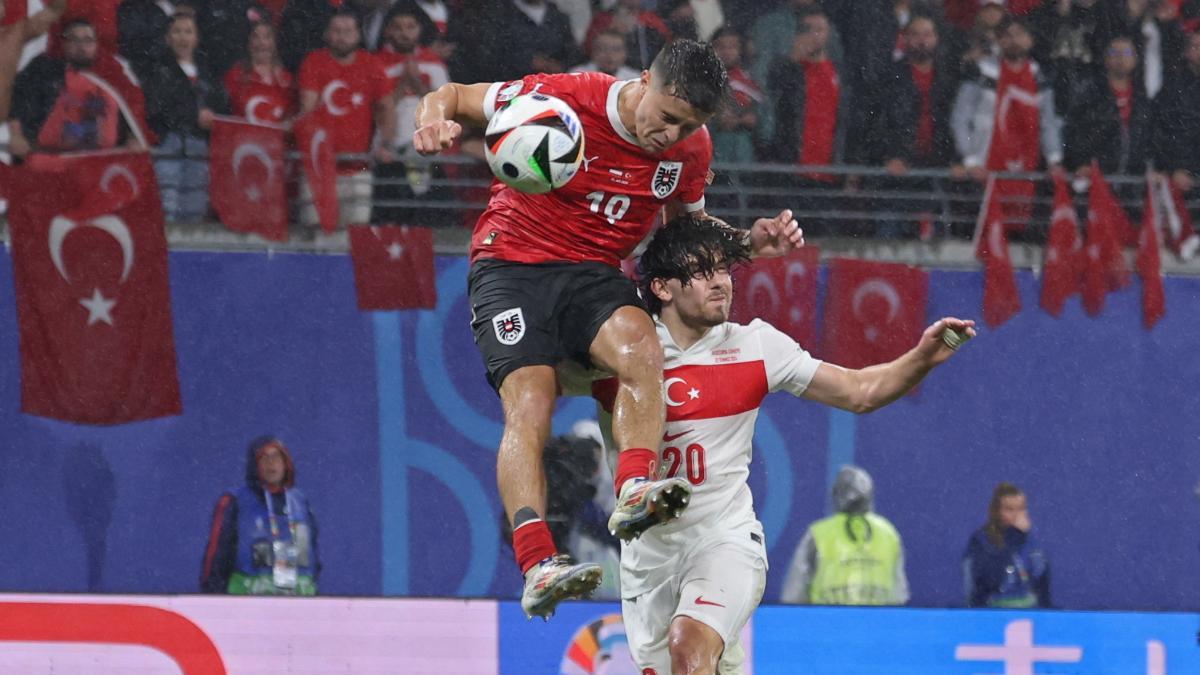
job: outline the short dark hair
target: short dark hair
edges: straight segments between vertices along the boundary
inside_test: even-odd
[[[327,27],[331,25],[333,21],[339,18],[349,18],[353,20],[356,26],[361,32],[361,20],[359,14],[348,7],[344,6],[334,11],[330,16],[326,26]]]
[[[744,231],[737,229],[714,217],[686,214],[674,218],[654,234],[640,258],[637,267],[639,282],[643,298],[651,312],[655,314],[661,312],[662,304],[651,288],[652,281],[675,279],[686,285],[697,273],[708,277],[721,267],[731,268],[750,261],[750,250]]]
[[[743,34],[734,26],[727,24],[721,27],[715,32],[711,36],[709,40],[709,44],[714,44],[719,40],[725,37],[736,37],[740,40],[744,40]]]
[[[727,97],[728,85],[728,75],[723,64],[710,44],[687,39],[679,39],[665,46],[656,57],[650,67],[651,72],[658,77],[660,86],[666,91],[706,114],[714,114]]]
[[[995,29],[996,36],[1004,34],[1014,26],[1019,27],[1024,31],[1032,35],[1032,31],[1028,23],[1023,18],[1007,14],[1000,20]]]
[[[65,37],[72,29],[80,27],[85,27],[95,31],[95,27],[88,19],[81,17],[75,17],[66,21],[60,32],[60,37]]]

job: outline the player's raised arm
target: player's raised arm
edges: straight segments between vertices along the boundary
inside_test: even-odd
[[[461,134],[463,123],[481,127],[486,125],[487,119],[484,108],[485,99],[491,83],[465,85],[451,82],[423,96],[415,114],[416,131],[414,131],[413,146],[418,153],[425,155],[435,154],[450,147]]]
[[[802,397],[855,413],[868,413],[896,401],[922,380],[931,370],[951,357],[955,350],[942,334],[947,329],[952,329],[960,336],[958,344],[975,336],[974,321],[946,317],[936,322],[924,331],[916,346],[894,361],[857,370],[848,369],[828,363],[821,363]]]

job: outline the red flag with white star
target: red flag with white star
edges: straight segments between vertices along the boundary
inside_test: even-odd
[[[369,226],[358,225],[349,227],[349,237],[359,309],[365,311],[411,309],[418,308],[433,309],[437,301],[432,230],[426,228],[402,226]]]
[[[11,205],[10,221],[21,362],[22,412],[84,424],[117,424],[181,413],[181,407],[171,315],[166,243],[158,188],[149,156],[145,153],[107,152],[63,158],[49,172],[26,166],[13,172],[14,200]]]
[[[218,117],[214,120],[210,136],[210,197],[215,211],[223,224],[231,230],[257,234],[268,240],[283,241],[288,240],[288,216],[284,179],[285,130],[281,127],[248,123],[235,118]]]

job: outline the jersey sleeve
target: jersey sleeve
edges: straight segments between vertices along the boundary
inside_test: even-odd
[[[704,191],[711,180],[710,166],[712,157],[712,143],[707,127],[700,127],[689,140],[689,151],[684,163],[685,169],[677,195],[685,210],[690,213],[704,209],[705,205]]]
[[[807,388],[812,380],[821,361],[812,356],[790,337],[769,324],[756,318],[750,325],[758,334],[763,354],[763,360],[767,374],[768,388],[770,392],[785,391],[797,396],[801,395]]]
[[[535,91],[564,100],[571,107],[590,105],[590,101],[598,91],[606,95],[608,86],[614,79],[600,73],[575,73],[543,74],[539,73],[526,76],[521,79],[493,83],[486,92],[483,105],[485,115],[488,120],[501,108],[518,95],[531,93]]]

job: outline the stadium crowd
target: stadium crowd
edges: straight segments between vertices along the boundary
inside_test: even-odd
[[[732,101],[711,123],[716,162],[886,167],[886,174],[865,180],[818,171],[775,174],[771,187],[822,195],[834,190],[923,188],[931,179],[908,175],[913,168],[944,170],[967,186],[1001,170],[1057,173],[1087,179],[1095,163],[1106,174],[1140,175],[1149,168],[1165,173],[1184,194],[1196,189],[1200,170],[1200,0],[898,0],[880,3],[843,0],[446,0],[104,0],[68,2],[41,53],[17,74],[9,123],[12,155],[142,145],[156,148],[167,219],[196,220],[207,214],[207,137],[215,114],[282,124],[319,106],[342,118],[332,138],[336,153],[374,155],[374,178],[365,163],[343,163],[344,189],[364,202],[380,198],[391,204],[446,196],[427,179],[457,169],[409,162],[414,110],[420,96],[446,82],[504,81],[536,72],[603,71],[621,78],[634,77],[666,43],[680,36],[712,41],[732,78]],[[404,219],[404,208],[376,208],[374,221]],[[823,196],[800,204],[789,195],[786,206],[821,209]],[[465,142],[463,152],[481,155],[477,143]]]

